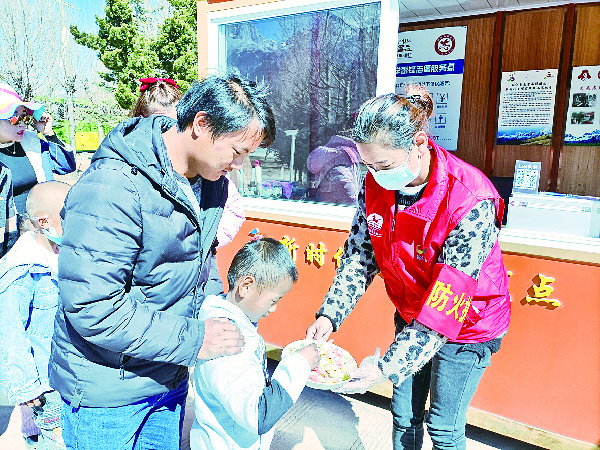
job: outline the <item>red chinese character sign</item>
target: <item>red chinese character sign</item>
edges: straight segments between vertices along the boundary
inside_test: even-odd
[[[319,242],[320,243],[316,246],[312,243],[308,244],[305,250],[306,262],[315,264],[317,267],[321,267],[325,262],[325,255],[327,251],[323,243]]]
[[[305,258],[305,263],[312,264],[318,268],[322,267],[327,261],[325,256],[328,251],[323,242],[319,242],[318,244],[308,243],[304,250]],[[284,235],[279,241],[287,248],[295,262],[297,259],[297,251],[299,248],[295,238]],[[336,271],[339,266],[341,258],[343,254],[343,247],[339,247],[330,260],[334,263]],[[262,236],[257,229],[253,229],[250,234],[253,239]]]
[[[562,305],[559,300],[549,298],[554,291],[554,288],[550,284],[556,281],[555,278],[539,274],[534,277],[532,286],[528,289],[526,297],[522,300],[521,304],[537,304],[544,306],[548,309],[554,309]]]
[[[565,145],[600,145],[600,66],[580,66],[572,68],[572,74],[569,105],[566,122],[565,131]]]
[[[294,238],[291,238],[286,235],[284,235],[280,241],[288,250],[294,261],[296,261],[296,251],[297,251],[299,247],[296,243]]]

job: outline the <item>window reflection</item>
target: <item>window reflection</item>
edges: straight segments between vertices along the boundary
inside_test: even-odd
[[[242,76],[267,83],[271,91],[270,102],[275,112],[278,133],[275,142],[267,149],[260,149],[245,160],[244,169],[232,177],[242,195],[345,204],[354,203],[364,171],[353,143],[343,136],[361,104],[375,95],[376,85],[380,5],[376,3],[365,4],[221,25],[219,29],[225,44],[226,68],[239,70]]]

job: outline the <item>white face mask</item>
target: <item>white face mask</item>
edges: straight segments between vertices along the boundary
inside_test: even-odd
[[[419,157],[419,164],[416,173],[411,172],[407,164],[410,153],[406,161],[401,165],[395,168],[376,171],[370,168],[369,169],[375,180],[383,189],[395,191],[398,190],[402,192],[407,185],[415,180],[421,172],[421,160]]]
[[[47,238],[51,241],[59,245],[62,243],[62,237],[59,235],[54,227],[50,226],[50,228],[48,229],[42,229],[42,231]]]

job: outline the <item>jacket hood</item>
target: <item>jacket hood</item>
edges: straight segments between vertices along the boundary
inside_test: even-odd
[[[210,295],[205,298],[202,305],[202,309],[208,317],[225,317],[231,320],[233,319],[236,324],[242,329],[247,328],[255,331],[257,325],[251,322],[247,315],[236,305],[230,302],[226,298],[226,294],[219,295]]]
[[[169,173],[173,171],[162,136],[162,134],[177,123],[174,119],[159,115],[146,118],[138,117],[127,120],[116,126],[104,139],[92,158],[92,162],[101,159],[114,159],[124,161],[129,165],[143,171],[151,179],[160,184],[162,179],[161,169]]]
[[[176,124],[176,120],[166,116],[157,115],[146,118],[138,117],[122,122],[107,135],[92,158],[92,164],[96,161],[104,159],[111,159],[122,161],[131,166],[132,171],[138,170],[144,174],[170,196],[187,207],[189,211],[193,213],[194,209],[186,195],[180,189],[176,178],[181,176],[176,174],[172,166],[162,135],[166,131]],[[197,218],[192,218],[193,222],[197,222]]]
[[[314,174],[327,171],[336,165],[340,165],[349,166],[360,163],[360,157],[355,143],[350,139],[340,136],[334,135],[326,145],[316,147],[309,155],[307,162],[307,166],[310,172]]]
[[[57,255],[39,245],[35,240],[33,231],[29,231],[21,235],[9,252],[4,257],[0,259],[0,291],[2,291],[11,283],[23,273],[28,270],[34,272],[45,273],[50,272],[57,276]],[[20,271],[12,271],[11,276],[7,277],[7,273],[18,267],[22,267]]]

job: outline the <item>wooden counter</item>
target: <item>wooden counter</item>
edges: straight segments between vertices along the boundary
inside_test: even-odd
[[[493,356],[491,365],[486,371],[468,413],[468,423],[550,449],[599,449],[600,436],[600,239],[570,237],[502,229],[500,241],[510,279],[512,315],[510,328],[499,352]],[[294,250],[300,279],[287,296],[281,301],[276,313],[261,321],[259,331],[274,350],[304,336],[306,328],[311,324],[335,274],[335,255],[346,239],[354,212],[354,208],[294,202],[245,199],[247,220],[233,242],[218,251],[219,270],[224,280],[232,256],[247,240],[251,230],[258,229],[261,233],[279,240],[287,238]],[[387,297],[381,277],[377,278],[333,338],[335,343],[349,350],[358,361],[380,348],[384,352],[394,337],[393,314],[394,308]],[[390,385],[378,386],[377,394],[391,395]]]

